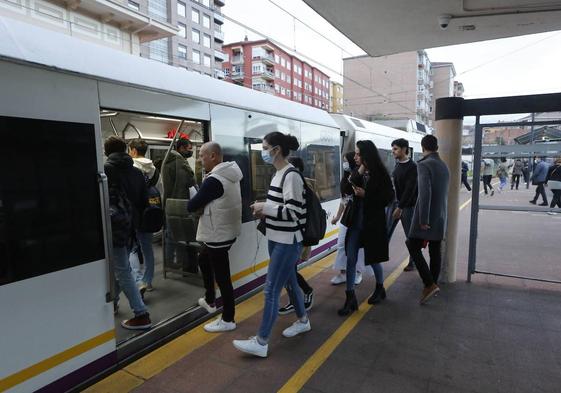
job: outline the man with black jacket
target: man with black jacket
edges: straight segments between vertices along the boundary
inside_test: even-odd
[[[127,145],[123,139],[115,136],[111,136],[104,142],[104,148],[107,159],[104,167],[108,180],[111,200],[121,200],[122,210],[128,211],[127,206],[130,206],[130,225],[123,225],[119,227],[112,227],[113,240],[113,258],[116,283],[114,306],[117,312],[120,289],[124,292],[136,317],[121,322],[122,326],[127,329],[137,330],[151,328],[151,322],[149,314],[134,280],[129,261],[129,251],[132,244],[134,231],[138,229],[142,213],[147,205],[147,189],[144,176],[141,171],[133,166],[133,159],[126,153]],[[128,215],[123,213],[123,217]],[[124,231],[129,233],[120,233]]]
[[[397,161],[392,175],[398,204],[393,213],[393,220],[401,220],[404,232],[407,238],[410,230],[414,209],[417,199],[417,165],[408,157],[409,144],[406,139],[401,138],[392,141],[392,154]],[[415,264],[411,256],[409,262],[403,271],[411,271],[415,269]]]

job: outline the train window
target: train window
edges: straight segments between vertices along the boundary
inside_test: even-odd
[[[97,179],[97,157],[94,125],[86,124],[8,117],[0,117],[0,156],[6,164],[0,170],[0,285],[22,280],[99,260],[104,258],[104,250],[99,189]]]

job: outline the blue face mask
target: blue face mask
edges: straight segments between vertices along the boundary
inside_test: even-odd
[[[261,150],[261,156],[264,162],[272,165],[274,160],[270,153],[272,149],[276,148],[274,147],[273,147],[268,150]]]

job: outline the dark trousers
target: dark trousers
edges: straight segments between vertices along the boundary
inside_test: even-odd
[[[228,253],[230,246],[218,248],[211,248],[204,245],[203,246],[199,256],[199,263],[203,278],[205,289],[205,299],[208,304],[214,304],[216,299],[215,290],[215,280],[221,293],[223,304],[223,310],[222,319],[227,322],[233,322],[235,314],[235,302],[233,288],[230,274],[229,257]]]
[[[557,207],[561,208],[561,190],[552,190],[553,194],[553,196],[550,207],[553,208],[557,205]]]
[[[520,175],[518,174],[513,174],[511,180],[511,190],[516,186],[517,191],[519,189]]]
[[[541,201],[545,204],[547,204],[547,196],[545,190],[544,183],[538,183],[535,191],[535,195],[533,199],[536,203],[538,199],[541,194],[541,196],[543,201]]]
[[[430,270],[422,252],[423,240],[415,238],[409,238],[406,242],[410,254],[413,258],[417,269],[424,283],[425,287],[430,287],[433,283],[437,285],[441,267],[441,241],[429,241]]]
[[[491,186],[492,175],[483,175],[482,178],[484,186],[484,190],[485,194],[488,194],[488,188],[491,190],[493,190],[492,184]]]
[[[467,179],[467,174],[462,174],[461,177],[461,181],[464,186],[465,186],[468,191],[471,191],[471,187]]]
[[[313,290],[306,281],[302,275],[298,273],[298,269],[296,264],[296,272],[298,284],[299,286],[302,290],[304,294],[309,294],[314,291]]]

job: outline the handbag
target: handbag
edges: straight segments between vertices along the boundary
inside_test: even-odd
[[[343,225],[348,228],[352,225],[352,221],[354,213],[355,206],[352,199],[347,202],[340,221],[342,225]]]

